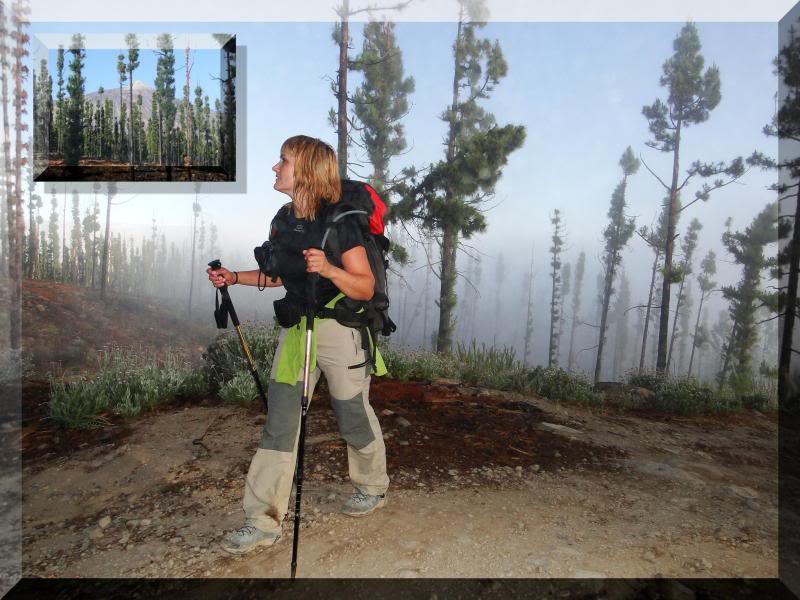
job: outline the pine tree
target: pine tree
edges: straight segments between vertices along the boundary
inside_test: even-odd
[[[480,208],[492,195],[510,154],[522,145],[525,137],[525,127],[512,125],[498,126],[493,116],[479,105],[479,101],[487,98],[507,72],[507,66],[498,42],[478,38],[476,31],[485,24],[477,20],[486,13],[482,3],[459,0],[460,10],[454,47],[454,69],[451,104],[443,115],[448,131],[445,159],[433,165],[421,179],[412,178],[410,185],[398,186],[398,192],[403,199],[395,207],[401,220],[416,219],[425,231],[438,237],[440,253],[439,323],[436,346],[438,352],[450,352],[457,300],[455,290],[457,252],[460,238],[467,239],[486,228],[486,220]]]
[[[148,158],[148,162],[160,162],[159,155],[160,157],[160,128],[158,116],[158,107],[156,94],[152,94],[151,109],[151,116],[148,121],[147,130],[146,146]]]
[[[82,156],[89,157],[96,156],[95,151],[94,120],[94,107],[88,98],[84,103],[82,129],[84,133],[83,138],[83,147],[81,151]]]
[[[47,262],[46,277],[54,281],[59,278],[60,270],[60,254],[61,250],[58,226],[58,202],[55,187],[52,187],[51,212],[48,221],[48,233]]]
[[[414,81],[412,77],[404,77],[402,53],[395,40],[394,23],[385,21],[379,22],[370,20],[365,26],[362,52],[350,66],[355,70],[363,72],[364,80],[353,97],[354,113],[361,125],[359,129],[361,144],[365,149],[372,168],[368,181],[379,193],[389,209],[389,221],[393,220],[392,209],[392,190],[398,180],[389,173],[389,163],[392,157],[402,154],[407,145],[402,120],[409,112],[408,95],[414,91]],[[391,235],[391,257],[395,263],[404,264],[408,261],[407,250]],[[414,168],[406,168],[403,172],[412,173]],[[335,122],[335,112],[331,111],[331,119]]]
[[[50,141],[53,105],[52,101],[53,85],[52,76],[49,76],[47,60],[41,58],[38,81],[38,86],[34,83],[34,126],[35,130],[34,145],[36,152],[37,164],[40,159],[46,162],[50,149]]]
[[[57,51],[57,59],[56,64],[58,89],[56,99],[56,127],[57,149],[58,153],[63,153],[66,124],[66,108],[63,73],[64,69],[64,49],[60,44]]]
[[[687,376],[691,376],[695,353],[695,349],[701,347],[707,336],[699,336],[699,325],[704,301],[718,284],[712,278],[716,272],[716,254],[710,249],[701,263],[701,272],[697,277],[698,284],[701,292],[700,301],[695,324],[692,347],[687,374]]]
[[[572,372],[575,361],[574,346],[575,334],[579,320],[579,316],[581,300],[582,287],[585,270],[585,252],[581,251],[576,266],[574,283],[575,282],[572,305],[572,313],[568,359],[568,370]]]
[[[120,121],[123,121],[124,109],[125,105],[123,93],[123,88],[125,83],[128,79],[127,72],[127,68],[125,62],[125,56],[122,52],[117,55],[117,69],[119,84],[119,90],[120,108],[119,115]],[[122,156],[117,156],[117,160],[122,160]]]
[[[128,50],[128,61],[126,67],[128,72],[129,88],[129,105],[131,108],[129,132],[130,132],[129,149],[129,161],[132,170],[135,160],[136,147],[137,141],[134,135],[136,131],[133,118],[133,86],[134,82],[133,73],[139,66],[139,45],[138,40],[135,34],[130,33],[125,35],[125,40]],[[121,116],[121,122],[125,118]]]
[[[675,311],[667,358],[666,368],[669,370],[673,353],[673,349],[678,329],[678,318],[683,314],[681,311],[684,299],[684,287],[686,276],[692,273],[692,265],[693,253],[696,248],[698,239],[698,232],[702,228],[702,224],[697,219],[693,219],[690,223],[685,237],[682,241],[681,247],[683,258],[679,266],[674,271],[675,278],[678,279],[679,287],[675,305]]]
[[[214,156],[213,145],[213,141],[215,138],[212,131],[213,127],[213,122],[211,117],[209,99],[208,95],[204,95],[203,108],[202,107],[204,126],[203,145],[204,165],[212,165],[211,157]]]
[[[80,198],[77,191],[73,189],[72,196],[72,225],[70,241],[70,280],[77,285],[83,284],[84,262],[84,256],[82,244],[80,209]]]
[[[24,83],[27,77],[28,69],[25,63],[29,53],[26,48],[30,38],[25,29],[30,25],[27,19],[30,10],[26,1],[16,1],[12,8],[11,20],[13,28],[10,36],[14,43],[12,53],[14,61],[11,71],[14,81],[15,138],[13,192],[7,194],[8,254],[8,271],[10,283],[9,333],[10,349],[17,351],[21,349],[22,257],[25,230],[22,185],[22,166],[29,160],[23,155],[28,143],[23,143],[23,133],[28,129],[27,122],[22,117],[26,113],[27,95],[24,89]],[[9,138],[7,128],[7,97],[5,69],[6,61],[6,45],[4,39],[0,43],[0,65],[2,65],[2,95],[4,118],[4,153],[7,158],[10,153]],[[5,175],[7,193],[11,188],[11,173],[8,168]],[[0,14],[0,19],[5,20],[4,14]],[[4,32],[0,31],[0,36],[4,36]]]
[[[67,89],[69,96],[66,107],[64,150],[64,164],[68,166],[77,166],[81,157],[81,150],[83,146],[83,112],[85,79],[82,74],[85,51],[83,47],[83,36],[75,33],[72,38],[72,44],[69,51],[73,56],[69,66],[71,73],[67,83]]]
[[[624,271],[620,271],[620,284],[619,291],[616,295],[613,311],[613,320],[616,324],[616,328],[613,363],[613,377],[617,379],[622,379],[625,369],[625,361],[628,351],[628,334],[627,313],[631,300],[629,280],[626,276]]]
[[[635,222],[633,218],[629,218],[625,215],[627,178],[638,171],[640,162],[633,154],[630,145],[623,154],[619,162],[624,176],[612,194],[611,205],[608,212],[609,223],[604,232],[606,242],[603,260],[604,266],[604,282],[597,355],[594,376],[594,383],[599,382],[610,301],[614,291],[613,284],[617,268],[621,265],[622,260],[621,253],[634,233],[635,229]]]
[[[683,295],[682,304],[684,310],[680,313],[680,320],[679,325],[680,337],[678,342],[679,350],[678,362],[675,366],[674,372],[680,372],[684,369],[686,361],[686,353],[688,345],[688,341],[690,336],[689,331],[689,321],[691,309],[693,305],[691,286],[685,288]]]
[[[103,101],[104,89],[101,85],[98,90],[99,98],[96,105],[95,118],[95,138],[97,141],[97,155],[101,157],[106,157],[105,146],[106,141],[103,136],[104,132],[105,109]]]
[[[119,145],[119,137],[117,128],[112,125],[112,121],[117,122],[116,118],[113,114],[113,101],[109,98],[105,98],[102,114],[102,136],[106,144],[106,150],[105,155],[108,159],[114,156],[120,157],[121,153]]]
[[[365,26],[362,52],[352,64],[352,68],[363,73],[364,79],[362,85],[357,89],[353,99],[355,115],[363,126],[359,133],[373,169],[369,182],[381,194],[393,185],[388,170],[391,158],[402,153],[407,145],[401,120],[409,112],[408,97],[414,90],[414,78],[404,76],[402,53],[396,43],[394,22],[379,22],[370,20]]]
[[[652,305],[654,292],[656,288],[656,278],[664,244],[666,233],[668,209],[665,207],[661,213],[657,227],[654,228],[642,227],[637,232],[644,242],[650,247],[654,254],[654,258],[651,270],[651,278],[645,312],[639,366],[639,372],[644,371],[644,365],[649,326],[651,318]]]
[[[105,231],[103,246],[101,272],[101,299],[105,299],[106,285],[108,280],[109,258],[111,250],[110,235],[110,231],[112,198],[117,194],[116,182],[108,182],[106,185],[107,203]]]
[[[492,345],[495,346],[497,343],[497,336],[501,329],[500,315],[503,314],[502,301],[502,294],[505,289],[505,265],[502,253],[499,253],[497,259],[495,270],[495,321],[493,331]]]
[[[679,160],[683,129],[706,121],[721,99],[719,70],[714,64],[703,72],[704,58],[700,53],[701,45],[695,24],[687,23],[673,43],[674,54],[662,64],[663,73],[659,83],[670,91],[666,103],[658,99],[651,105],[643,107],[642,112],[648,122],[653,139],[646,144],[662,152],[673,154],[672,178],[669,185],[656,176],[658,180],[668,192],[669,198],[666,207],[666,235],[663,250],[665,276],[662,283],[656,368],[662,372],[667,370],[667,343],[669,331],[670,287],[673,281],[672,266],[677,214],[699,200],[707,201],[712,190],[728,184],[740,177],[745,170],[740,156],[729,164],[696,162],[692,164],[683,182],[679,183],[680,164]],[[703,178],[717,177],[711,185],[704,184],[693,201],[679,208],[679,194],[692,178],[698,175]],[[728,179],[724,180],[719,175],[723,175]]]
[[[480,256],[475,256],[473,267],[474,287],[475,287],[469,326],[470,326],[470,332],[469,339],[471,340],[475,339],[475,328],[480,300],[480,295],[482,272],[482,262]]]
[[[194,90],[195,95],[193,113],[194,111],[194,122],[193,120],[194,131],[192,136],[193,142],[191,153],[194,164],[205,165],[205,158],[204,154],[205,150],[205,116],[203,112],[203,92],[202,87],[198,85]]]
[[[570,294],[571,288],[571,263],[564,263],[561,269],[561,283],[560,298],[558,330],[557,336],[560,341],[562,338],[564,324],[566,320],[564,308],[565,299]],[[560,348],[558,353],[561,354]]]
[[[141,94],[137,94],[136,101],[133,108],[134,128],[135,163],[140,164],[145,161],[146,137],[144,122],[142,105],[143,101]]]
[[[40,240],[39,227],[43,221],[39,212],[43,205],[42,199],[34,190],[32,172],[29,168],[28,173],[27,191],[29,195],[28,204],[28,220],[29,234],[27,237],[26,261],[25,270],[28,278],[34,279],[40,277],[40,249],[39,244]]]
[[[534,328],[534,309],[533,300],[534,278],[534,246],[532,243],[530,267],[526,278],[527,296],[527,307],[526,324],[524,340],[523,365],[526,366],[530,364],[529,360],[532,347]]]
[[[191,245],[190,277],[189,294],[187,309],[187,315],[191,318],[193,291],[194,275],[196,263],[195,254],[197,235],[197,221],[200,215],[201,210],[201,206],[197,198],[197,194],[199,193],[200,183],[195,183],[195,200],[193,204],[192,238]]]
[[[175,96],[175,74],[174,67],[175,61],[172,37],[167,33],[157,36],[158,55],[154,97],[157,106],[158,148],[159,165],[164,165],[172,140],[176,109],[174,102]]]
[[[90,256],[91,264],[91,274],[90,283],[92,288],[95,288],[96,276],[96,272],[99,258],[97,234],[101,228],[99,220],[100,210],[97,195],[100,190],[100,185],[97,181],[94,187],[94,201],[91,214],[87,223],[91,233],[91,252]]]
[[[794,331],[799,311],[798,302],[798,282],[800,278],[800,201],[800,158],[795,157],[793,152],[783,152],[782,160],[778,161],[754,153],[749,162],[771,169],[777,169],[783,174],[786,181],[776,186],[782,207],[794,203],[793,210],[782,209],[779,222],[780,249],[778,255],[778,275],[777,308],[783,318],[780,325],[778,369],[778,395],[783,407],[798,408],[798,391],[793,384],[791,373]],[[785,143],[800,142],[800,37],[792,25],[788,32],[788,42],[781,47],[774,63],[777,73],[781,78],[786,93],[772,123],[764,127],[765,135],[776,137]]]
[[[561,218],[559,209],[555,209],[551,221],[553,228],[552,245],[550,249],[551,257],[551,275],[552,287],[550,307],[550,328],[549,337],[548,368],[558,367],[558,332],[557,325],[560,319],[559,313],[561,289],[561,278],[560,274],[561,262],[560,257],[563,245]]]
[[[180,122],[182,127],[184,127],[184,132],[185,153],[182,162],[183,166],[187,167],[191,167],[193,163],[193,129],[192,106],[190,100],[190,74],[191,70],[190,57],[190,48],[187,43],[185,50],[185,79],[183,105],[184,105],[184,118]]]
[[[742,276],[738,286],[723,286],[722,291],[723,295],[730,303],[729,313],[733,323],[724,352],[723,365],[716,380],[721,388],[727,382],[737,394],[747,393],[752,386],[752,349],[757,340],[755,317],[761,295],[760,284],[763,270],[771,264],[764,252],[765,246],[777,241],[777,206],[772,202],[755,217],[752,223],[742,232],[727,232],[723,234],[723,244],[736,263],[742,265]],[[728,369],[733,363],[733,372],[728,379]]]
[[[221,45],[224,59],[224,65],[222,83],[223,103],[219,118],[219,124],[218,137],[220,145],[220,164],[226,173],[227,180],[235,180],[236,170],[236,150],[235,145],[236,111],[235,91],[236,87],[236,61],[235,38],[220,34],[213,35]]]

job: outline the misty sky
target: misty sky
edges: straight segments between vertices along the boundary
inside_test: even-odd
[[[495,114],[499,124],[524,124],[528,133],[525,145],[511,156],[488,214],[488,231],[468,242],[484,255],[484,282],[494,281],[487,272],[502,252],[507,273],[527,272],[532,242],[536,247],[536,287],[543,290],[547,285],[552,209],[561,209],[568,239],[563,262],[574,262],[581,250],[587,251],[586,297],[592,299],[611,193],[621,176],[617,160],[628,145],[668,182],[672,158],[645,146],[649,136],[641,107],[667,95],[659,83],[662,62],[669,56],[682,23],[489,23],[481,35],[498,40],[508,63],[508,72],[484,107]],[[249,268],[253,248],[266,238],[268,222],[286,197],[272,190],[271,166],[276,162],[281,141],[292,134],[304,133],[323,138],[335,146],[335,137],[326,117],[334,102],[329,83],[337,67],[337,50],[331,39],[331,23],[207,23],[180,26],[181,31],[231,31],[245,52],[240,54],[239,77],[246,79],[240,87],[239,115],[246,129],[246,194],[199,193],[204,217],[219,227],[223,261],[237,268]],[[723,99],[708,121],[685,130],[681,152],[684,171],[693,160],[718,161],[749,155],[754,149],[775,156],[778,144],[761,133],[774,114],[777,79],[771,67],[777,48],[777,23],[697,23],[706,63],[720,66]],[[412,164],[419,168],[442,158],[446,125],[438,118],[450,100],[455,23],[402,23],[396,27],[406,73],[416,79],[416,89],[405,125],[409,151],[391,163],[394,171]],[[719,283],[734,283],[738,275],[719,244],[724,222],[730,215],[735,229],[743,229],[775,194],[767,190],[775,175],[751,170],[736,184],[715,192],[708,204],[698,203],[685,211],[677,230],[682,233],[693,216],[703,223],[695,262],[711,247],[718,251]],[[154,218],[172,240],[189,236],[193,195],[137,193],[136,198],[113,209],[113,228],[144,236]],[[628,181],[628,211],[641,226],[653,224],[665,192],[644,167]],[[624,268],[630,277],[634,303],[644,300],[653,254],[635,237],[624,254]],[[69,24],[34,24],[33,31],[71,31]],[[90,24],[83,31],[120,31],[119,25]],[[361,49],[360,24],[353,24],[353,56]],[[164,24],[136,24],[136,32],[164,30]],[[700,182],[686,186],[684,201],[692,199]],[[360,82],[358,75],[351,75],[351,90]],[[123,182],[119,201],[127,200]]]

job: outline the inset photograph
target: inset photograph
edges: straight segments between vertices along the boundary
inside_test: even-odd
[[[34,58],[33,97],[33,128],[34,180],[38,182],[75,181],[236,181],[236,37],[230,34],[76,34],[37,35],[39,44]]]

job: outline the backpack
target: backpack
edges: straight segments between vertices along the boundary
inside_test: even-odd
[[[388,336],[396,330],[396,326],[389,316],[388,311],[390,305],[387,282],[389,240],[384,234],[384,219],[387,208],[375,190],[369,184],[351,180],[341,180],[342,194],[340,201],[332,206],[326,217],[322,248],[335,254],[339,253],[338,241],[334,224],[346,216],[356,219],[361,229],[368,261],[375,281],[374,294],[370,301],[358,301],[345,297],[338,301],[334,309],[323,309],[323,316],[333,317],[342,325],[361,329],[368,328],[374,343],[376,333]],[[369,343],[362,334],[362,341],[366,351]],[[374,363],[374,355],[369,360]],[[368,351],[368,357],[373,354]]]

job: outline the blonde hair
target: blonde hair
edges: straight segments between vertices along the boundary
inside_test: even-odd
[[[338,171],[336,155],[332,147],[319,139],[303,135],[298,135],[286,139],[281,148],[281,154],[288,153],[294,157],[294,182],[293,203],[298,217],[313,220],[323,202],[332,204],[339,201],[341,194],[341,183]]]

